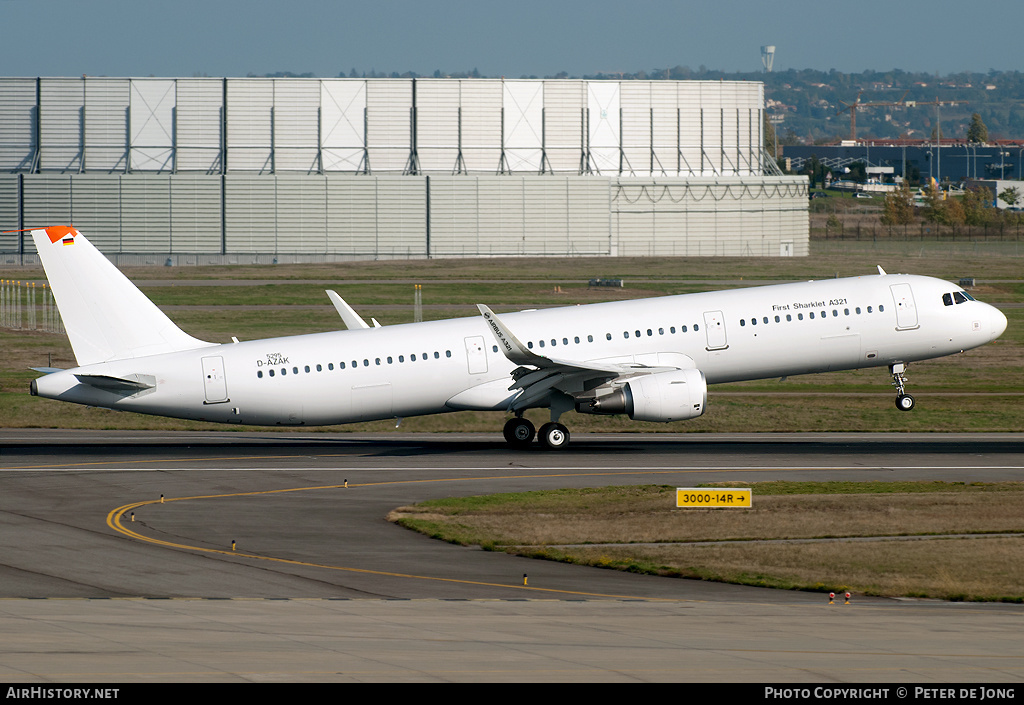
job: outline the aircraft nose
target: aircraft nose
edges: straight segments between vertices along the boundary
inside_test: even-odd
[[[1007,327],[1007,318],[1002,312],[994,307],[992,306],[990,320],[991,318],[992,341],[1001,336]]]

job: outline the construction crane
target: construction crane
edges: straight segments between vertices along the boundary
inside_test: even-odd
[[[870,107],[892,107],[904,105],[903,100],[907,94],[906,91],[898,102],[861,102],[860,97],[864,91],[860,91],[857,95],[855,102],[851,103],[840,101],[846,107],[836,112],[836,116],[849,110],[851,118],[850,140],[856,140],[856,114],[859,109]]]
[[[903,104],[907,107],[915,107],[928,105],[932,105],[936,106],[936,141],[941,144],[941,126],[940,107],[944,105],[954,106],[961,105],[967,105],[968,101],[952,100],[941,101],[937,99],[933,101],[924,102],[920,101],[908,101]]]
[[[838,115],[849,110],[851,117],[851,123],[850,140],[856,140],[856,114],[858,109],[870,107],[915,107],[929,105],[935,105],[937,110],[937,136],[942,132],[938,126],[939,118],[939,107],[943,105],[967,105],[966,101],[951,100],[941,101],[937,100],[924,102],[920,101],[905,101],[905,97],[909,91],[905,92],[898,102],[861,102],[860,97],[864,91],[857,93],[857,99],[852,103],[840,101],[845,107],[835,113]]]

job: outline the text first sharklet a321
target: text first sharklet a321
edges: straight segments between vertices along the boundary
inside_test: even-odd
[[[567,446],[570,432],[558,420],[566,412],[627,415],[634,420],[667,422],[698,417],[706,411],[709,384],[870,367],[887,367],[897,389],[896,407],[910,411],[915,402],[905,391],[905,369],[909,363],[953,354],[994,341],[1006,329],[1006,316],[949,282],[924,276],[878,273],[865,276],[499,314],[480,304],[481,316],[388,326],[369,326],[335,293],[331,297],[349,330],[221,344],[205,342],[185,334],[73,227],[52,227],[31,232],[58,305],[79,367],[49,372],[31,383],[32,394],[69,402],[156,415],[238,424],[275,425],[325,425],[468,410],[493,410],[514,414],[503,430],[509,445],[524,446],[536,437],[547,449]],[[550,421],[537,430],[522,413],[534,407],[550,408]]]

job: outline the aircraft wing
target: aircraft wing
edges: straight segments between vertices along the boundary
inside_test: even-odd
[[[679,369],[678,367],[644,365],[640,363],[612,363],[593,361],[581,361],[548,357],[534,352],[521,342],[503,322],[486,305],[478,304],[478,308],[506,358],[520,366],[511,373],[514,381],[509,390],[523,390],[520,394],[511,401],[510,410],[517,411],[541,405],[556,391],[572,397],[596,386],[637,376]]]
[[[371,327],[360,317],[342,297],[332,290],[325,290],[336,310],[349,330],[368,329]],[[380,324],[372,318],[375,328],[379,328]]]

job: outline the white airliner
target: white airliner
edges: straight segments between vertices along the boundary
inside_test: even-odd
[[[335,292],[328,292],[348,330],[223,344],[204,342],[185,334],[73,227],[54,227],[31,231],[79,366],[68,370],[41,369],[49,374],[32,381],[31,394],[91,406],[223,423],[269,425],[324,425],[467,410],[503,411],[513,414],[503,431],[512,446],[526,446],[537,436],[542,446],[555,449],[568,445],[569,432],[558,420],[566,412],[624,414],[635,420],[667,422],[698,417],[707,410],[707,384],[868,367],[888,367],[897,391],[896,407],[909,412],[915,402],[905,391],[905,370],[908,363],[954,354],[996,340],[1007,327],[1006,316],[951,283],[933,278],[883,272],[874,275],[521,312],[498,315],[480,304],[481,316],[380,327],[367,325]],[[550,420],[537,431],[522,412],[534,407],[550,408]]]

